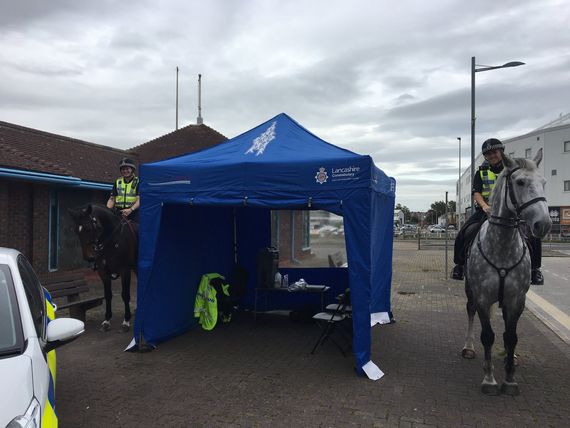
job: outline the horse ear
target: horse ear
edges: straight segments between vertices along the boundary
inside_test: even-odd
[[[507,168],[511,168],[516,166],[516,163],[513,158],[503,153],[503,157],[502,155],[503,161],[503,165]]]
[[[82,209],[82,213],[84,216],[88,216],[90,215],[92,211],[92,207],[90,203],[89,205]]]
[[[535,163],[537,167],[538,167],[542,160],[543,156],[543,150],[541,147],[536,154],[533,160]]]

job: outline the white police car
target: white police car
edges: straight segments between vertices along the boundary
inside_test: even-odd
[[[16,250],[0,247],[0,427],[14,428],[19,427],[57,427],[58,423],[55,406],[55,353],[54,349],[77,338],[85,329],[82,321],[70,318],[54,319],[55,306],[51,302],[49,295],[42,287],[30,264],[24,256]]]

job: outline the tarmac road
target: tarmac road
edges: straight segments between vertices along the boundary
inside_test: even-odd
[[[565,341],[570,344],[570,257],[543,257],[542,264],[542,269],[545,280],[544,286],[532,286],[527,295],[527,307]]]

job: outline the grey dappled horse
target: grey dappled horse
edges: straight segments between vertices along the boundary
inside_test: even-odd
[[[500,391],[510,395],[518,395],[518,385],[514,378],[515,367],[514,362],[515,348],[518,340],[516,330],[518,321],[524,309],[526,294],[530,286],[531,274],[531,264],[529,251],[519,225],[524,222],[527,228],[533,236],[542,238],[549,232],[551,225],[544,189],[546,180],[539,173],[537,167],[542,159],[542,149],[540,149],[533,161],[505,156],[503,161],[504,169],[498,178],[491,196],[491,214],[480,230],[470,247],[470,252],[466,263],[465,288],[467,297],[468,329],[462,355],[466,358],[475,358],[473,324],[475,312],[477,312],[482,326],[481,339],[485,351],[484,376],[481,388],[484,394],[497,395]],[[500,389],[494,377],[494,369],[491,359],[491,350],[495,336],[490,323],[490,313],[492,304],[498,301],[502,311],[505,328],[503,339],[506,353],[505,364],[505,379]]]

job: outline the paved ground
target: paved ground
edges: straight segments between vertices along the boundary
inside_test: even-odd
[[[411,427],[440,426],[570,426],[570,346],[564,343],[527,310],[519,325],[519,365],[517,373],[521,394],[516,397],[505,396],[489,397],[480,394],[479,385],[482,378],[481,345],[476,360],[463,360],[460,355],[466,321],[462,283],[443,279],[443,251],[436,249],[417,250],[417,243],[397,242],[395,246],[393,308],[397,323],[373,328],[373,359],[387,375],[376,383],[354,375],[351,357],[345,358],[333,347],[327,344],[315,355],[308,354],[318,334],[315,325],[296,323],[277,317],[268,317],[256,324],[246,317],[232,324],[208,333],[196,329],[164,344],[151,353],[122,353],[131,338],[117,332],[100,333],[95,329],[103,311],[91,311],[86,334],[76,342],[61,348],[58,354],[58,411],[62,427],[141,426],[335,426],[388,426]],[[501,358],[494,360],[499,382],[503,377]],[[503,336],[498,316],[494,322],[498,339]],[[115,298],[116,314],[120,314],[119,287]]]

